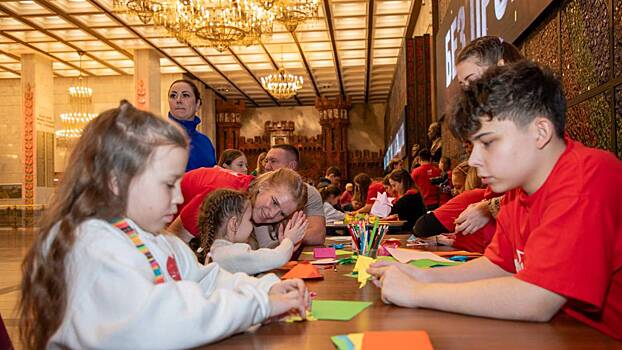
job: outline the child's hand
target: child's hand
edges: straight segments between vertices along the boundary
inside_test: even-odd
[[[271,317],[279,316],[294,310],[304,319],[306,318],[306,311],[310,309],[310,299],[308,291],[302,280],[298,279],[292,279],[274,284],[268,292],[271,306]]]
[[[304,234],[308,226],[308,222],[305,215],[302,211],[297,211],[292,217],[287,224],[284,230],[283,234],[284,238],[289,238],[293,243],[295,245],[300,242],[304,238]]]

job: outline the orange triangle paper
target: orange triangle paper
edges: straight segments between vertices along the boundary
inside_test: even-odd
[[[294,279],[292,278],[308,279],[323,278],[323,277],[317,268],[313,265],[309,264],[304,264],[300,263],[295,266],[289,271],[280,278],[285,279]]]
[[[298,262],[296,261],[289,261],[289,262],[282,266],[277,269],[284,270],[290,270],[297,265],[298,265]]]
[[[409,349],[426,350],[433,350],[433,347],[426,331],[380,331],[376,332],[364,332],[362,350],[390,349],[393,350]]]

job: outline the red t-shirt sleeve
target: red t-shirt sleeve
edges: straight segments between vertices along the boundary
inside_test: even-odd
[[[456,219],[470,204],[480,202],[484,197],[484,189],[473,189],[475,190],[466,191],[449,200],[449,201],[440,207],[434,210],[433,214],[438,220],[449,232],[453,232],[455,230],[455,226],[454,222]]]
[[[609,277],[612,273],[612,265],[608,262],[613,260],[613,249],[609,249],[605,236],[607,232],[614,232],[615,228],[608,224],[602,214],[602,210],[597,199],[578,195],[573,197],[567,197],[550,204],[543,215],[543,220],[537,229],[532,231],[525,247],[525,256],[530,257],[524,261],[524,269],[517,273],[516,277],[524,281],[531,283],[569,298],[593,305],[599,308],[602,304],[609,284]]]
[[[366,200],[366,204],[373,204],[377,195],[380,193],[384,193],[384,187],[382,183],[378,182],[373,182],[368,189]]]
[[[196,237],[200,236],[199,235],[198,218],[199,211],[202,203],[204,199],[208,194],[217,188],[211,187],[205,188],[203,193],[197,195],[193,198],[184,206],[179,215],[182,222],[184,228],[190,233]]]

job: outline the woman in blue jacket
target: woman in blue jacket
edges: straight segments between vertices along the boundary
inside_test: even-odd
[[[190,138],[190,146],[189,159],[185,170],[188,171],[201,167],[213,167],[216,163],[216,158],[214,146],[208,137],[196,129],[201,120],[196,114],[201,104],[201,97],[198,89],[192,81],[181,79],[173,82],[169,89],[168,95],[170,111],[168,117],[183,127]]]

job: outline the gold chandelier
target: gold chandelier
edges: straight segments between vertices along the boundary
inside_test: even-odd
[[[83,129],[89,122],[97,116],[95,113],[91,113],[92,107],[92,98],[93,90],[88,85],[87,81],[82,75],[82,66],[81,62],[84,52],[79,50],[80,62],[80,72],[76,81],[69,87],[68,92],[70,100],[71,112],[60,114],[61,124],[61,128],[56,131],[56,136],[59,141],[64,142],[70,142],[80,137]]]
[[[275,0],[272,6],[275,15],[275,19],[283,24],[289,32],[294,32],[300,24],[314,18],[318,17],[320,1],[318,0]]]
[[[286,100],[296,95],[303,85],[303,80],[302,76],[294,75],[286,71],[284,67],[280,67],[277,72],[261,77],[262,86],[273,96],[279,100]]]
[[[113,0],[113,8],[117,11],[135,15],[145,24],[152,23],[165,29],[169,34],[180,42],[194,46],[208,46],[213,47],[222,52],[229,47],[242,45],[247,46],[260,43],[264,37],[272,34],[274,21],[277,20],[283,23],[287,29],[293,32],[299,24],[318,15],[319,0]]]

